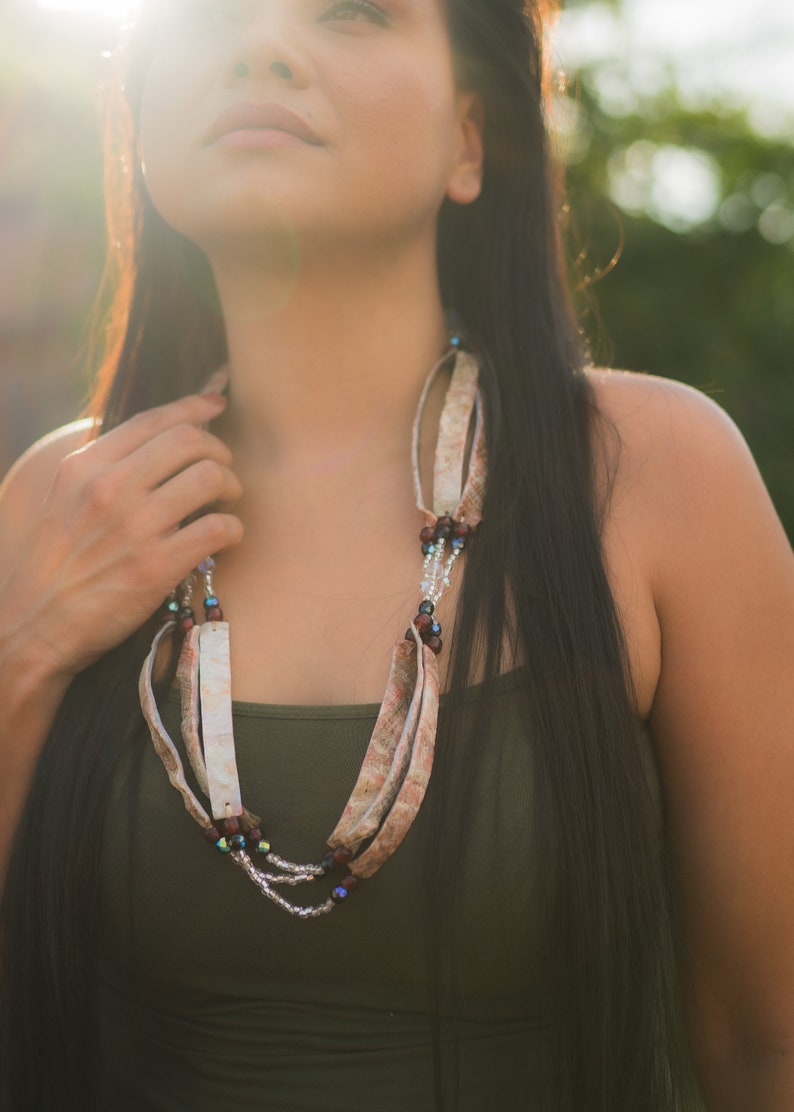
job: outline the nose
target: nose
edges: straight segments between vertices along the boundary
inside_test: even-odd
[[[246,26],[237,43],[237,56],[233,64],[231,76],[235,84],[275,78],[298,88],[305,87],[311,83],[311,72],[307,50],[302,42],[299,23],[300,16],[295,9],[294,0],[289,0],[284,7],[292,10],[274,11],[270,5],[266,6],[269,10],[260,10]]]

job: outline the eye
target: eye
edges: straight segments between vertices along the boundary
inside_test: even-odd
[[[338,0],[331,4],[328,10],[323,16],[323,20],[335,20],[352,21],[362,19],[368,19],[385,27],[391,22],[386,13],[377,5],[369,0]]]

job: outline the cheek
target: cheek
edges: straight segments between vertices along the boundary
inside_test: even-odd
[[[343,87],[339,92],[339,115],[350,122],[347,138],[351,158],[355,161],[358,179],[379,191],[400,189],[407,195],[417,190],[443,193],[456,149],[455,96],[451,75],[418,71],[415,64],[405,69],[373,73],[369,82],[363,85],[359,73],[354,87]]]

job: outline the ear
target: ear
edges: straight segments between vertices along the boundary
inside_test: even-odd
[[[472,91],[460,90],[457,94],[457,148],[456,157],[447,187],[447,196],[454,202],[461,204],[471,203],[481,194],[484,159],[484,137],[485,115],[480,94]]]

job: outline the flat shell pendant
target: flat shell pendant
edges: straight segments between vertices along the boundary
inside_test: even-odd
[[[202,625],[199,640],[199,669],[202,733],[210,801],[213,819],[221,820],[242,814],[243,810],[235,754],[232,719],[230,655],[229,644],[229,624],[222,620]]]

